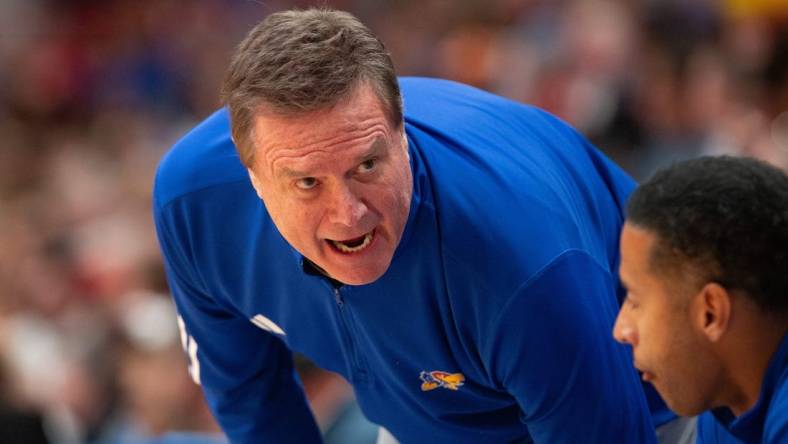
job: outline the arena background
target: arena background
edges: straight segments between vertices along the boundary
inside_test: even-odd
[[[149,208],[152,179],[158,159],[184,131],[218,107],[218,86],[232,49],[250,27],[269,12],[313,2],[225,0],[0,0],[0,442],[105,443],[188,442],[222,442],[197,389],[189,380],[155,240]],[[400,74],[447,77],[542,107],[571,122],[638,179],[672,160],[713,152],[755,156],[788,168],[788,0],[402,0],[346,0],[321,3],[353,12],[385,40]],[[374,439],[375,428],[361,420],[348,387],[336,376],[316,370],[305,361],[300,364],[304,384],[329,443],[364,443]]]

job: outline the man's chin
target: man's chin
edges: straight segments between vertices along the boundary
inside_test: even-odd
[[[669,396],[663,395],[663,393],[657,390],[660,395],[663,399],[668,407],[675,413],[680,416],[688,417],[695,416],[706,410],[703,406],[699,406],[685,400],[679,400]]]
[[[344,284],[356,286],[370,284],[379,279],[386,272],[387,266],[381,270],[377,269],[334,270],[333,274],[330,270],[328,273],[331,278]]]

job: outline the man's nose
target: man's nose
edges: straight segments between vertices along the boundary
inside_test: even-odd
[[[638,341],[638,335],[636,329],[629,319],[626,312],[627,308],[623,306],[618,315],[613,330],[613,336],[617,342],[636,346]]]
[[[333,223],[350,227],[355,226],[364,216],[368,210],[364,202],[357,196],[346,186],[340,186],[335,191],[335,195],[332,201],[329,211],[329,220]]]

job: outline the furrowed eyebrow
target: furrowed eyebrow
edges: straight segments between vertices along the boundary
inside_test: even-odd
[[[361,163],[375,157],[382,157],[386,152],[386,145],[384,139],[381,137],[377,137],[366,151],[358,156],[356,159],[356,163]],[[292,169],[288,167],[283,167],[277,175],[281,177],[292,178],[312,177],[313,174],[303,171]]]
[[[360,163],[375,157],[382,157],[386,150],[386,145],[382,137],[377,137],[372,144],[369,149],[357,158],[357,163]]]
[[[278,175],[290,178],[309,177],[309,174],[305,172],[300,171],[291,169],[287,167],[283,167],[280,171]]]

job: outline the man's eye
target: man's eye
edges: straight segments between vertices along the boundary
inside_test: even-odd
[[[296,186],[300,189],[305,190],[309,190],[315,187],[318,183],[316,179],[312,177],[306,177],[304,178],[298,179],[296,182]]]
[[[363,162],[359,165],[357,169],[359,173],[368,173],[374,170],[377,164],[377,160],[375,159],[370,159]]]

